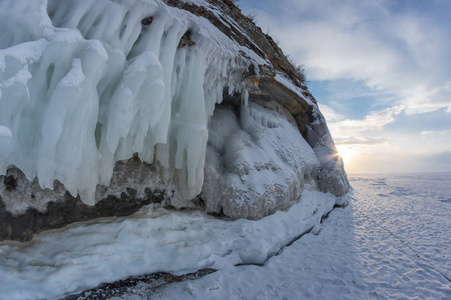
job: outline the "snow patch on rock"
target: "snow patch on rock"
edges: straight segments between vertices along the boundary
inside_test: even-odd
[[[248,106],[243,105],[239,107],[225,106],[217,108],[210,122],[209,129],[210,134],[208,142],[205,171],[206,176],[201,197],[206,203],[206,211],[220,213],[237,218],[260,218],[277,210],[287,208],[291,202],[298,199],[304,186],[314,187],[319,163],[312,149],[303,138],[296,127],[282,115],[274,111],[266,109],[251,102]]]

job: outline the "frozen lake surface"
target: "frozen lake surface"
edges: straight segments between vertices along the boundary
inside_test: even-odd
[[[193,290],[199,299],[297,299],[303,298],[324,299],[451,299],[451,190],[451,172],[438,174],[368,175],[356,174],[348,177],[354,190],[350,204],[345,209],[336,208],[323,223],[323,228],[319,235],[308,234],[283,251],[280,255],[273,257],[262,267],[254,266],[236,267],[228,271],[223,270],[187,284],[183,283],[167,286],[161,293],[160,298],[169,299],[175,296],[186,297],[186,290]]]
[[[129,218],[106,219],[92,223],[79,224],[62,230],[40,234],[32,242],[25,245],[0,243],[0,299],[59,298],[94,287],[103,282],[111,282],[129,276],[164,271],[179,275],[207,268],[219,270],[195,280],[189,278],[157,287],[149,279],[114,294],[101,289],[94,290],[92,295],[113,299],[389,299],[451,299],[451,173],[406,175],[353,175],[349,177],[354,189],[348,207],[336,208],[319,224],[322,214],[330,209],[335,199],[330,195],[314,192],[305,192],[301,201],[286,212],[280,212],[259,221],[240,220],[233,222],[220,220],[195,212],[177,212],[148,208]],[[299,234],[310,231],[298,240]]]

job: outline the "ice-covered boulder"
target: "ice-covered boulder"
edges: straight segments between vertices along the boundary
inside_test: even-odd
[[[206,161],[204,186],[201,196],[208,212],[222,213],[228,216],[257,219],[274,212],[279,209],[286,209],[291,202],[299,198],[302,190],[307,186],[314,188],[318,170],[319,162],[312,149],[300,134],[295,123],[289,121],[282,114],[250,102],[248,106],[241,105],[238,107],[227,104],[217,108],[210,123]]]
[[[0,238],[25,239],[33,232],[99,216],[127,214],[145,204],[157,200],[163,205],[179,208],[194,208],[227,215],[232,218],[258,218],[288,206],[291,201],[297,200],[305,187],[343,195],[349,188],[342,164],[316,102],[278,46],[229,1],[145,0],[2,0],[0,4],[0,154],[0,226]],[[64,217],[56,222],[45,217],[65,213],[65,205],[79,217]],[[126,202],[134,203],[127,209]]]

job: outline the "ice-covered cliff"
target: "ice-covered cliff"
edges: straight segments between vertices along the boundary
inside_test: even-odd
[[[145,204],[156,202],[177,208],[195,208],[236,218],[259,218],[289,206],[291,201],[297,200],[304,189],[315,189],[341,196],[350,189],[343,166],[315,100],[295,70],[274,42],[249,20],[229,0],[91,0],[81,1],[59,0],[2,0],[0,4],[0,96],[0,202],[0,239],[29,239],[34,232],[96,217],[129,214]]]

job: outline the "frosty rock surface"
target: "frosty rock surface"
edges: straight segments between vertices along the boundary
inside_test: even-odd
[[[110,186],[98,185],[96,189],[96,195],[97,203],[93,206],[86,205],[77,197],[72,197],[60,182],[56,181],[53,190],[40,188],[36,178],[29,182],[20,170],[15,168],[9,169],[7,176],[0,176],[0,240],[5,239],[21,241],[26,241],[31,239],[34,233],[50,229],[59,228],[71,223],[91,220],[97,218],[113,216],[117,217],[130,215],[145,205],[152,203],[157,206],[179,206],[196,208],[195,203],[183,201],[180,197],[173,182],[164,180],[163,170],[157,162],[149,165],[135,157],[125,162],[118,162],[115,167]]]
[[[295,124],[291,123],[282,115],[274,111],[266,109],[256,104],[249,103],[249,105],[236,107],[229,105],[217,108],[210,122],[205,171],[205,180],[201,197],[205,202],[207,212],[223,213],[228,216],[244,218],[260,218],[277,210],[287,208],[290,202],[298,199],[305,184],[314,189],[319,163],[313,151],[298,131]]]

